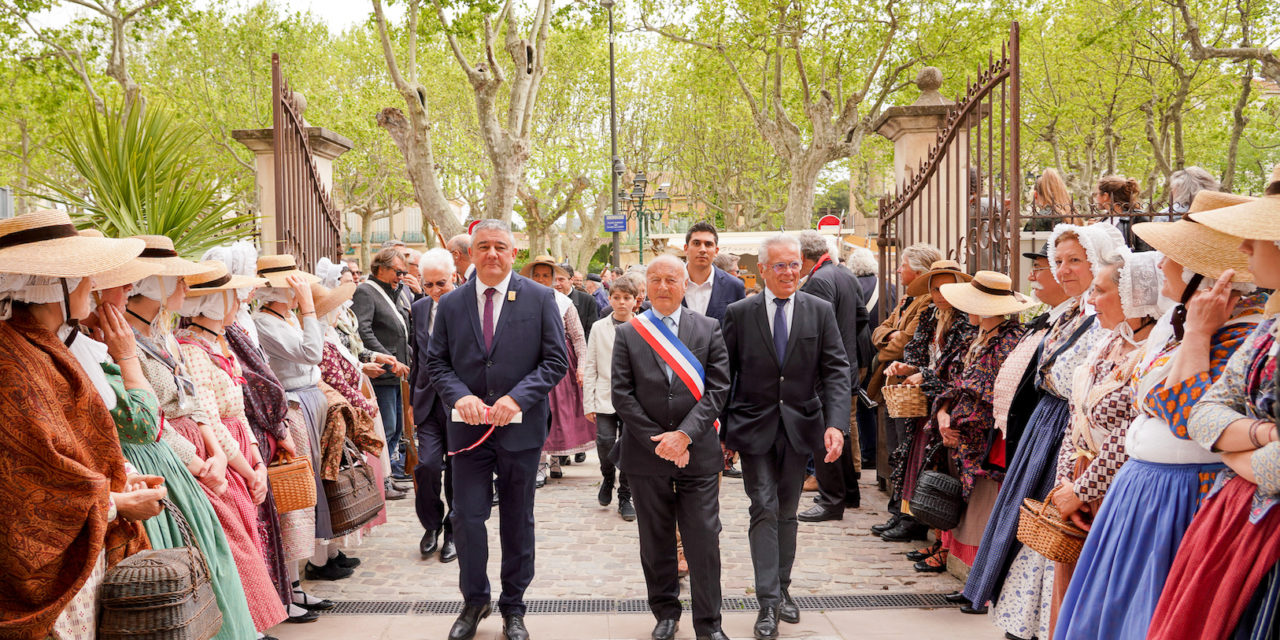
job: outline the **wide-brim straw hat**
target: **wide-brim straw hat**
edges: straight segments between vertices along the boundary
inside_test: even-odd
[[[906,294],[911,297],[917,297],[928,293],[930,288],[930,280],[932,276],[940,274],[947,274],[955,276],[958,282],[969,282],[973,277],[963,271],[961,267],[956,261],[945,259],[933,262],[930,266],[930,270],[917,276],[907,288]]]
[[[280,254],[260,257],[257,262],[257,275],[267,280],[269,286],[275,288],[290,288],[286,278],[292,276],[300,277],[308,284],[320,283],[321,279],[317,276],[298,269],[295,257],[290,254]]]
[[[208,268],[205,272],[184,277],[188,290],[186,296],[191,297],[196,297],[218,292],[244,288],[257,288],[268,284],[266,278],[254,278],[249,276],[233,275],[229,273],[225,264],[218,260],[208,260],[198,264]]]
[[[332,290],[318,283],[311,284],[311,288],[315,312],[317,317],[323,317],[347,301],[351,300],[357,287],[354,282],[340,284]]]
[[[161,267],[142,261],[138,257],[121,266],[92,276],[92,291],[101,291],[135,283],[147,277],[159,274]],[[79,232],[82,237],[95,238],[104,238],[105,236],[102,232],[95,229],[86,229]]]
[[[1239,251],[1240,239],[1189,219],[1172,222],[1147,222],[1134,225],[1133,232],[1164,255],[1196,273],[1217,280],[1227,268],[1236,271],[1231,282],[1254,282],[1254,276],[1249,270],[1248,256]],[[1206,212],[1252,202],[1257,198],[1217,192],[1203,191],[1196,194],[1188,214],[1202,214]]]
[[[122,266],[137,257],[146,245],[140,240],[80,236],[66,212],[54,210],[42,210],[0,221],[0,272],[59,278],[78,278],[91,276]]]
[[[1271,195],[1254,199],[1250,201],[1204,212],[1188,214],[1189,219],[1236,238],[1269,241],[1280,241],[1280,195]]]
[[[145,241],[146,247],[137,259],[139,260],[158,265],[164,270],[157,275],[168,276],[186,276],[198,274],[208,270],[199,263],[181,258],[175,249],[171,238],[161,235],[141,235],[133,237]]]
[[[549,255],[541,255],[536,257],[524,266],[520,271],[520,275],[527,278],[531,278],[533,269],[536,265],[544,265],[552,267],[554,274],[568,276],[568,272]]]
[[[992,271],[978,271],[969,282],[941,285],[940,291],[944,298],[956,309],[965,313],[987,316],[999,316],[1021,312],[1034,305],[1035,301],[1013,289],[1012,280],[1007,275]]]

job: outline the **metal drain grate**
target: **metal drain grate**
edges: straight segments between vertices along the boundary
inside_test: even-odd
[[[900,593],[896,594],[859,594],[812,596],[799,596],[794,599],[801,610],[847,610],[937,608],[953,608],[960,605],[948,603],[940,593]],[[327,615],[458,615],[464,606],[460,601],[438,601],[338,601],[333,609],[321,613]],[[651,611],[645,598],[619,600],[613,599],[554,599],[526,600],[527,611],[530,615],[543,614],[647,614]],[[756,611],[759,604],[754,597],[732,597],[722,599],[722,612]],[[683,610],[691,610],[691,600],[681,599]]]

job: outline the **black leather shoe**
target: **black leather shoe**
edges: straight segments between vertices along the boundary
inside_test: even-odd
[[[821,506],[815,506],[797,515],[798,520],[804,522],[820,522],[836,520],[843,520],[843,513],[833,511]]]
[[[343,568],[331,561],[322,566],[318,567],[308,561],[304,570],[304,577],[308,580],[321,580],[334,581],[344,579],[351,576],[354,573],[352,569]]]
[[[503,632],[505,640],[529,640],[530,636],[524,623],[524,615],[513,614],[504,616]]]
[[[964,596],[962,591],[956,591],[951,593],[943,595],[943,597],[948,603],[957,604],[968,604],[971,602]]]
[[[618,512],[620,516],[624,521],[631,522],[636,519],[636,512],[630,498],[623,498],[619,500]]]
[[[614,490],[615,482],[612,478],[605,478],[602,482],[597,496],[599,504],[602,506],[607,506],[612,502]]]
[[[489,603],[482,606],[465,606],[462,612],[456,620],[449,633],[448,640],[470,640],[475,636],[479,622],[490,615],[492,609]]]
[[[285,622],[293,624],[309,623],[314,622],[321,616],[317,611],[307,610],[304,614],[296,616],[289,616]]]
[[[912,520],[903,519],[895,528],[881,534],[881,538],[886,541],[893,542],[907,542],[917,540],[927,540],[928,528]]]
[[[579,463],[584,463],[586,460],[586,453],[581,452],[574,455],[574,462]]]
[[[901,520],[901,516],[897,514],[893,514],[889,520],[881,524],[871,526],[870,529],[874,535],[880,535],[896,527]]]
[[[335,562],[341,567],[350,569],[354,569],[361,565],[362,561],[358,558],[348,556],[340,550],[333,560]]]
[[[455,561],[457,558],[457,553],[455,545],[451,537],[447,535],[440,549],[439,560],[442,563],[449,563]]]
[[[772,640],[778,638],[778,614],[777,607],[773,606],[764,606],[760,610],[753,628],[754,637],[758,640]]]
[[[423,558],[427,558],[435,554],[439,549],[439,544],[438,540],[439,534],[439,530],[427,530],[421,539],[419,545],[420,554]]]
[[[651,636],[652,640],[673,640],[678,629],[678,620],[674,619],[659,620],[653,630]]]
[[[787,589],[782,589],[782,601],[778,607],[778,615],[779,619],[790,624],[797,624],[800,620],[800,612],[798,606],[792,598]]]
[[[922,561],[935,554],[940,548],[941,542],[935,542],[934,544],[923,549],[914,550],[906,553],[905,556],[908,561],[915,562]],[[950,603],[955,601],[948,600]],[[954,594],[949,594],[949,596]]]
[[[936,556],[932,556],[924,561],[916,562],[913,566],[916,572],[927,573],[942,573],[947,571],[945,552],[941,552]]]
[[[980,607],[976,607],[970,604],[966,604],[960,607],[961,613],[972,615],[983,615],[988,613],[988,606],[984,605]]]
[[[696,635],[696,640],[730,640],[728,636],[721,630],[717,630],[708,635]]]
[[[725,477],[736,478],[742,478],[742,474],[741,470],[731,465],[724,469],[722,473]]]

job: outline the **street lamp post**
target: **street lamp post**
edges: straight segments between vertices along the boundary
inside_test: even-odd
[[[618,181],[625,169],[617,151],[617,115],[615,82],[614,23],[613,14],[614,0],[600,0],[600,5],[608,10],[609,28],[610,90],[610,120],[611,154],[610,172],[611,176],[611,214],[617,216],[619,212],[618,189]],[[612,262],[615,267],[621,263],[620,233],[615,230],[612,234]]]
[[[627,205],[627,216],[635,215],[637,225],[638,247],[638,257],[640,264],[644,264],[644,240],[646,228],[650,222],[660,221],[662,217],[668,210],[670,206],[670,197],[666,183],[661,185],[655,194],[650,199],[649,205],[646,209],[646,198],[647,176],[643,171],[636,174],[631,194],[621,193],[623,202]]]

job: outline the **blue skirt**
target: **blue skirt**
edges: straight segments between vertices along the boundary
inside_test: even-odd
[[[1223,464],[1163,464],[1131,459],[1118,472],[1093,523],[1062,604],[1054,633],[1054,640],[1077,639],[1091,640],[1145,638],[1158,602],[1182,539],[1200,506],[1201,498]]]
[[[1023,438],[1010,464],[981,540],[977,554],[964,588],[964,596],[976,605],[987,603],[997,596],[1015,556],[1022,546],[1015,538],[1023,500],[1029,497],[1042,500],[1055,485],[1057,456],[1070,416],[1070,409],[1067,401],[1045,392],[1030,417]]]

